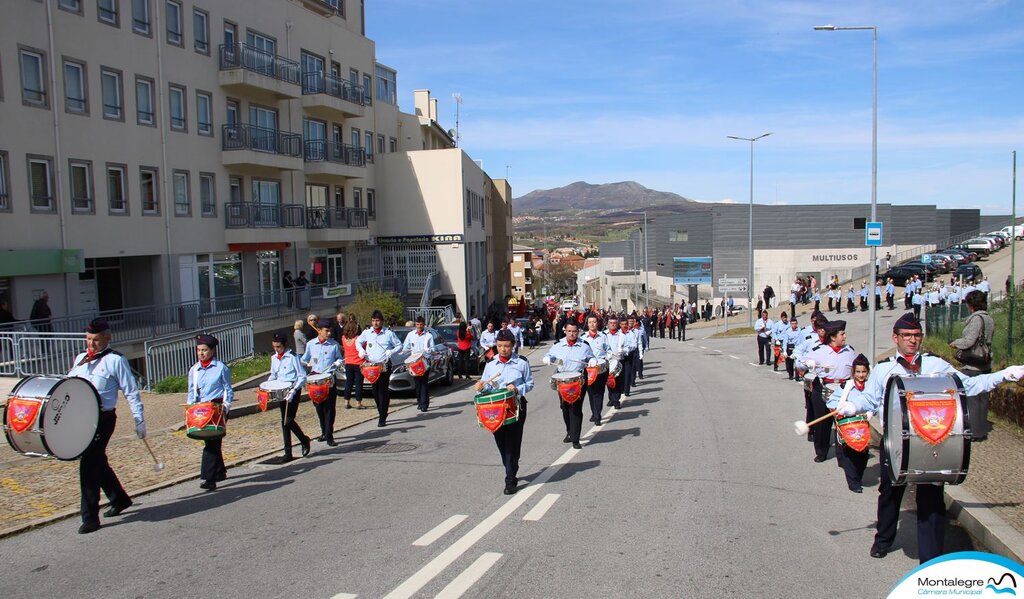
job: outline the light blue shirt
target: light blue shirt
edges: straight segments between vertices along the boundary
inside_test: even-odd
[[[508,362],[502,362],[499,355],[487,362],[481,375],[481,380],[488,381],[497,375],[501,375],[493,381],[485,384],[484,391],[489,391],[501,388],[506,388],[508,384],[514,385],[519,396],[524,398],[533,389],[534,383],[531,368],[527,359],[513,353]]]
[[[272,381],[277,380],[285,382],[292,383],[292,390],[301,388],[306,379],[306,373],[297,355],[288,348],[279,358],[276,352],[271,356],[271,367],[268,381]]]
[[[433,350],[434,344],[433,335],[425,330],[420,334],[416,329],[408,333],[402,346],[403,351],[408,351],[413,354],[418,353],[423,353],[423,359],[429,367],[430,361],[430,355]]]
[[[614,334],[609,331],[606,334],[609,351],[613,353],[620,353],[624,356],[636,348],[635,344],[631,345],[631,338],[619,328]]]
[[[769,337],[774,326],[774,322],[770,319],[766,320],[762,318],[755,321],[754,325],[754,329],[758,336],[763,338],[767,338]]]
[[[225,409],[230,409],[233,398],[230,368],[215,357],[205,369],[199,361],[189,370],[188,377],[189,381],[187,403],[191,404],[208,401],[223,401]]]
[[[584,370],[587,366],[589,361],[594,355],[589,345],[578,340],[570,347],[566,339],[563,339],[549,349],[545,357],[550,359],[552,363],[556,364],[556,372],[578,372]],[[561,360],[562,364],[557,364],[556,360]]]
[[[379,363],[385,361],[385,353],[394,351],[402,346],[396,335],[388,328],[382,328],[378,333],[371,326],[362,332],[357,340],[357,350],[360,356],[371,363]]]
[[[480,340],[479,342],[482,349],[486,352],[486,350],[490,348],[495,347],[496,341],[497,331],[490,331],[484,330],[480,335]]]
[[[804,369],[804,360],[809,353],[821,342],[817,332],[814,331],[804,332],[802,339],[798,344],[792,353],[796,364],[802,369]]]
[[[849,300],[853,300],[855,297],[855,293],[851,288],[846,294],[846,298]]]
[[[591,337],[589,330],[581,334],[579,339],[590,346],[592,352],[596,358],[602,359],[606,359],[611,349],[607,335],[603,332],[597,331],[595,336]]]
[[[887,283],[885,287],[885,291],[887,295],[894,295],[895,293],[895,285],[892,283]]]
[[[814,360],[816,376],[823,379],[846,380],[852,376],[853,366],[853,361],[858,354],[850,345],[844,345],[837,353],[830,345],[822,344],[806,354],[803,361]]]
[[[317,338],[307,343],[306,350],[302,358],[302,362],[309,365],[313,373],[325,373],[332,370],[336,361],[343,359],[340,346],[336,340],[328,338],[326,341],[322,342]]]
[[[786,330],[792,328],[788,321],[784,322],[780,319],[779,321],[776,321],[772,328],[771,333],[771,337],[773,341],[779,340]]]
[[[778,338],[782,341],[784,346],[795,346],[803,340],[805,336],[805,332],[799,328],[795,330],[790,326],[785,331],[781,332]]]
[[[863,298],[865,298],[868,296],[869,292],[867,287],[862,287],[859,292],[859,296]]]
[[[986,280],[982,280],[977,286],[977,290],[981,291],[985,293],[990,293],[990,283]]]
[[[119,390],[123,392],[136,421],[144,421],[144,409],[141,401],[137,382],[126,358],[122,355],[108,348],[99,353],[103,356],[85,363],[88,354],[84,352],[77,355],[74,361],[75,366],[68,372],[68,376],[75,376],[85,378],[96,388],[101,400],[101,411],[115,410]]]
[[[515,347],[520,347],[524,345],[523,341],[522,328],[516,324],[510,323],[507,328],[515,337]]]

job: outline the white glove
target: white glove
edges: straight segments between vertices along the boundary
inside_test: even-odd
[[[849,402],[845,402],[838,407],[836,411],[841,416],[853,416],[856,412],[856,407],[853,403]]]
[[[588,366],[590,367],[594,367],[598,365],[598,360],[595,358],[591,358],[588,362]]]
[[[809,359],[805,361],[805,364],[808,370],[812,370],[816,367],[816,363],[813,359]]]
[[[332,367],[336,369],[342,366],[343,362],[343,360],[339,359],[340,360],[336,360],[333,364]]]
[[[866,418],[869,420],[871,420],[874,416],[874,412],[869,411],[865,413]]]
[[[298,386],[294,386],[290,391],[289,394],[286,398],[286,403],[290,403],[300,395],[301,385]]]
[[[551,363],[551,358],[548,356],[544,356],[542,359],[542,363],[545,365],[550,365]]]
[[[139,439],[144,439],[146,436],[146,428],[145,421],[138,418],[135,422],[135,427],[136,433]]]
[[[1005,368],[1002,372],[1005,380],[1013,382],[1019,381],[1020,379],[1024,378],[1024,365],[1016,365]]]
[[[386,350],[383,355],[384,361],[389,361],[393,354],[393,350]]]

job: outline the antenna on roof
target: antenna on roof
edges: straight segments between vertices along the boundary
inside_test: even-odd
[[[463,99],[460,93],[454,93],[452,96],[454,101],[456,102],[456,117],[454,141],[455,141],[455,147],[459,147],[459,142],[460,138],[459,133],[459,107],[463,104]]]

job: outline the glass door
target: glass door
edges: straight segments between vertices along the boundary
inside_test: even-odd
[[[281,276],[280,271],[280,260],[278,251],[257,251],[257,257],[259,278],[260,300],[260,306],[275,305],[280,303]]]
[[[251,47],[250,51],[253,55],[252,64],[252,68],[256,71],[272,77],[275,75],[275,71],[274,58],[276,54],[276,43],[273,39],[251,31],[247,31],[247,45]]]
[[[253,150],[276,153],[277,149],[277,111],[259,106],[250,105],[250,124],[258,128],[253,132],[251,137]]]

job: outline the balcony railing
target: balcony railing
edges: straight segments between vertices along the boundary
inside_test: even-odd
[[[363,87],[348,80],[342,79],[334,75],[317,71],[302,73],[302,94],[307,95],[322,93],[362,106],[368,105],[367,96]]]
[[[245,149],[299,158],[302,154],[302,138],[299,134],[247,124],[227,124],[222,126],[222,150],[241,150]]]
[[[305,148],[304,159],[308,162],[321,162],[325,161],[359,167],[365,166],[366,162],[365,151],[360,147],[330,142],[320,139],[318,140],[306,140],[304,144]]]
[[[317,207],[309,206],[305,210],[305,221],[307,229],[349,228],[367,228],[367,218],[366,209],[358,208]]]
[[[220,44],[219,62],[221,70],[243,69],[297,85],[300,84],[300,66],[297,62],[257,48],[242,43]]]
[[[300,204],[284,204],[249,202],[228,202],[224,204],[225,224],[226,228],[275,228],[294,227],[299,228],[305,226],[305,207]]]

